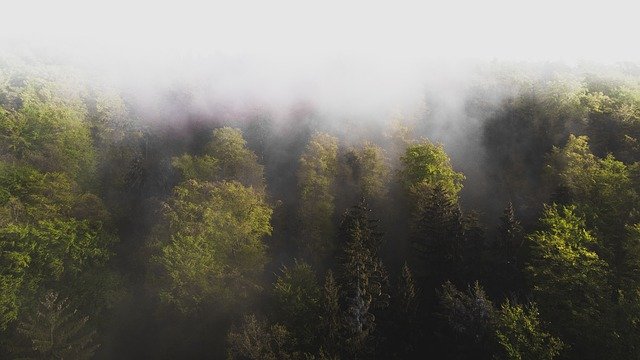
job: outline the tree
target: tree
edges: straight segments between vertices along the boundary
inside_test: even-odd
[[[567,189],[569,197],[579,213],[583,214],[588,225],[595,231],[601,245],[599,252],[600,257],[608,263],[613,274],[617,278],[615,286],[620,287],[625,280],[623,275],[626,271],[625,264],[624,242],[627,234],[626,229],[626,224],[631,223],[636,217],[635,205],[638,200],[638,195],[634,187],[630,169],[623,163],[615,159],[611,156],[601,159],[592,154],[589,148],[587,136],[576,137],[571,135],[565,147],[561,149],[556,148],[550,156],[549,165],[553,174],[557,174],[557,183]]]
[[[155,233],[157,253],[152,257],[157,267],[156,279],[161,299],[185,312],[197,309],[202,303],[214,301],[223,306],[229,306],[248,298],[260,288],[259,278],[266,261],[266,246],[261,239],[271,233],[270,221],[272,210],[266,203],[263,194],[253,188],[248,188],[235,181],[224,181],[219,183],[199,182],[195,180],[189,180],[175,188],[173,196],[164,206],[164,223],[156,227]]]
[[[425,183],[421,183],[412,186],[411,193],[413,208],[410,220],[410,226],[411,240],[415,251],[414,255],[419,261],[418,275],[430,284],[427,288],[433,288],[448,279],[455,280],[461,279],[463,272],[463,254],[465,243],[463,220],[458,204],[454,202],[444,189],[440,187],[432,187]]]
[[[606,331],[598,327],[604,326],[603,313],[610,293],[608,284],[609,268],[594,249],[597,245],[597,239],[586,229],[585,220],[577,214],[575,206],[563,207],[554,205],[546,207],[541,221],[542,229],[532,234],[529,238],[531,245],[531,256],[526,270],[533,284],[533,292],[544,318],[552,320],[552,329],[563,338],[567,340],[577,354],[587,357],[598,356],[593,346],[604,339]]]
[[[442,289],[439,294],[441,313],[449,328],[457,340],[453,340],[459,344],[457,348],[459,352],[468,356],[475,354],[478,356],[487,357],[491,354],[494,345],[493,331],[496,319],[496,312],[491,301],[489,300],[484,291],[477,281],[473,287],[469,286],[466,293],[457,289],[451,282],[448,281],[443,284]]]
[[[517,304],[513,304],[507,299],[502,305],[498,314],[496,334],[499,343],[501,347],[500,358],[512,360],[551,360],[558,357],[564,347],[563,342],[542,329],[540,322],[538,310],[535,304],[524,306]]]
[[[223,127],[214,130],[211,141],[206,146],[205,153],[217,160],[217,164],[221,180],[236,180],[246,186],[251,186],[257,189],[263,190],[265,186],[264,183],[264,171],[263,166],[258,163],[258,159],[254,152],[247,148],[246,141],[243,139],[241,130],[228,127]]]
[[[389,305],[389,294],[388,277],[385,269],[377,254],[381,236],[377,229],[377,222],[369,217],[369,210],[364,203],[352,207],[345,212],[341,225],[340,233],[343,241],[343,257],[341,277],[342,282],[345,324],[347,349],[355,357],[363,356],[375,349],[374,335],[377,313]]]
[[[420,347],[419,340],[423,337],[421,326],[420,327],[423,317],[418,311],[419,300],[418,295],[418,290],[409,267],[405,261],[397,281],[395,290],[391,295],[391,300],[390,317],[387,321],[385,334],[388,340],[388,346],[385,347],[390,351],[389,357],[400,359],[411,358],[417,356],[416,349]]]
[[[228,351],[228,358],[234,360],[291,360],[308,358],[299,353],[294,351],[295,342],[290,333],[285,326],[278,324],[268,326],[266,322],[258,320],[256,316],[252,314],[244,317],[243,321],[240,327],[231,329],[227,337],[229,346]]]
[[[462,187],[462,182],[465,176],[453,170],[451,166],[449,157],[446,154],[442,145],[435,145],[426,140],[421,142],[409,144],[406,149],[404,154],[400,159],[403,167],[400,171],[400,179],[405,189],[409,191],[415,186],[419,184],[425,184],[432,188],[439,188],[453,201],[457,201],[457,196]]]
[[[409,144],[401,160],[403,168],[398,172],[409,203],[409,237],[417,260],[416,273],[424,280],[429,279],[429,285],[424,284],[423,289],[434,289],[447,279],[457,279],[461,277],[463,269],[462,263],[465,239],[464,233],[465,227],[464,220],[458,205],[458,193],[462,188],[463,174],[453,171],[449,158],[441,145],[436,145],[426,141]]]
[[[301,222],[300,246],[303,256],[317,265],[334,250],[334,246],[330,240],[334,235],[333,219],[335,208],[334,200],[335,196],[334,186],[337,169],[337,139],[327,134],[317,133],[312,137],[299,161],[298,184],[300,194],[299,205],[299,214]]]
[[[77,282],[82,277],[96,269],[102,269],[111,255],[110,247],[116,240],[108,229],[109,215],[98,198],[91,194],[78,191],[77,184],[62,173],[41,173],[30,166],[9,164],[0,162],[0,241],[0,264],[0,328],[4,329],[15,320],[23,308],[27,308],[36,301],[36,295],[45,284],[61,286],[66,282]],[[83,292],[90,290],[78,288],[76,296],[83,299]]]
[[[88,317],[79,315],[78,310],[71,310],[68,299],[60,299],[57,293],[51,291],[46,294],[33,315],[26,316],[18,325],[18,333],[27,345],[22,349],[18,351],[20,358],[31,359],[90,359],[99,345],[94,342],[96,332],[89,330],[87,325]]]
[[[86,111],[80,104],[61,97],[53,84],[33,79],[16,95],[20,98],[20,106],[16,108],[0,108],[0,154],[32,166],[43,172],[65,172],[69,177],[86,184],[94,173],[95,161],[95,155],[89,127],[84,117]]]
[[[307,351],[312,351],[315,343],[319,320],[321,315],[321,289],[317,282],[313,269],[307,264],[301,261],[296,260],[294,266],[290,268],[283,266],[280,274],[275,282],[273,291],[278,313],[282,323],[290,329],[298,340],[297,342],[301,348]]]
[[[327,352],[331,355],[339,354],[342,350],[342,345],[343,315],[340,307],[339,296],[340,289],[333,276],[333,272],[329,270],[326,275],[323,290],[322,312],[321,319],[321,329],[323,337],[323,350]]]
[[[522,227],[519,221],[516,217],[513,205],[510,201],[500,217],[500,222],[498,228],[498,236],[492,248],[489,249],[491,267],[488,280],[490,284],[495,285],[491,288],[501,289],[498,291],[503,295],[512,295],[519,292],[523,287],[524,280],[523,275],[523,265],[521,262],[524,257],[524,247],[523,245],[525,240]]]
[[[403,314],[408,320],[414,316],[417,309],[417,289],[413,279],[413,276],[407,263],[405,262],[402,268],[402,272],[399,278],[397,292],[398,298],[396,301],[398,313]]]
[[[191,179],[205,181],[215,181],[221,179],[220,173],[219,160],[209,155],[199,156],[195,156],[184,154],[183,155],[172,159],[172,165],[180,174],[183,180]]]
[[[342,171],[346,182],[342,196],[351,199],[352,202],[357,200],[363,198],[370,202],[379,202],[386,194],[388,190],[389,172],[389,168],[386,162],[383,149],[371,143],[367,142],[358,148],[351,148],[344,154],[343,159],[344,162]]]

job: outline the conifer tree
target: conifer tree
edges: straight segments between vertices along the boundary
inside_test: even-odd
[[[27,345],[22,349],[18,350],[20,358],[29,359],[90,359],[99,345],[92,340],[97,332],[89,330],[87,325],[88,317],[80,315],[77,310],[71,310],[68,299],[60,299],[59,294],[50,290],[44,297],[34,314],[27,316],[18,325],[18,333]]]
[[[381,234],[377,230],[376,221],[369,218],[368,209],[364,202],[347,210],[343,218],[341,226],[341,235],[346,242],[344,245],[342,271],[343,293],[342,297],[345,308],[345,324],[347,348],[354,357],[364,356],[375,348],[374,333],[376,322],[376,313],[388,306],[389,302],[387,273],[377,255],[377,250],[380,245]]]
[[[399,275],[395,291],[391,299],[390,318],[386,319],[386,335],[388,343],[388,356],[392,358],[403,359],[412,357],[419,344],[417,343],[422,334],[421,329],[419,325],[422,317],[418,313],[418,291],[410,269],[405,261],[400,275]]]
[[[500,223],[498,229],[498,236],[494,247],[490,250],[493,254],[492,259],[493,270],[489,275],[489,283],[500,289],[499,292],[503,294],[511,293],[519,290],[522,286],[523,281],[522,274],[522,264],[519,263],[522,257],[521,253],[524,240],[523,230],[516,216],[512,202],[509,202],[500,219]]]
[[[333,276],[333,272],[329,270],[326,275],[323,290],[323,305],[321,321],[321,327],[324,339],[323,340],[323,350],[329,354],[336,354],[340,351],[341,341],[342,319],[342,315],[339,302],[339,288]]]
[[[410,222],[413,246],[421,266],[419,274],[432,285],[437,286],[446,280],[457,280],[461,277],[463,270],[464,230],[461,213],[458,204],[440,187],[432,187],[425,184],[418,184],[412,188],[414,208]]]

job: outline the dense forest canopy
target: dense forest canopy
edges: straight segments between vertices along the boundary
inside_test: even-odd
[[[481,63],[466,72],[474,74],[452,91],[426,82],[417,105],[398,111],[351,117],[325,110],[312,98],[277,108],[268,103],[225,104],[195,89],[178,86],[157,90],[152,101],[78,69],[57,62],[4,57],[0,62],[0,358],[85,359],[138,358],[297,359],[640,359],[640,67],[631,63],[603,66],[547,64]]]

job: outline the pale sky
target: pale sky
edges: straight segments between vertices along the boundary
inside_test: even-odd
[[[72,56],[88,56],[105,61],[123,58],[160,61],[162,57],[182,56],[195,57],[216,54],[298,58],[302,60],[321,57],[377,57],[384,60],[415,58],[444,59],[559,60],[571,62],[582,60],[604,62],[640,60],[638,5],[631,1],[610,0],[601,2],[549,0],[523,1],[514,0],[464,1],[309,1],[270,0],[202,1],[67,0],[57,1],[12,0],[2,5],[2,20],[0,24],[0,40],[4,44],[3,51],[12,47],[38,45],[67,52]]]

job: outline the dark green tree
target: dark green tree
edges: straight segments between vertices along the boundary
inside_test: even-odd
[[[309,265],[301,261],[296,260],[292,267],[283,266],[280,274],[275,282],[273,291],[278,315],[279,322],[283,324],[296,336],[298,345],[302,349],[308,351],[313,351],[319,340],[316,335],[321,314],[321,289],[317,281],[315,272]]]
[[[333,272],[329,270],[326,275],[323,290],[321,324],[321,330],[323,338],[323,351],[330,355],[336,356],[343,351],[342,345],[343,345],[342,333],[343,329],[343,314],[340,307],[340,289],[333,276]]]
[[[459,291],[451,282],[446,281],[439,292],[440,313],[447,326],[448,340],[455,344],[456,353],[462,358],[484,358],[489,359],[495,349],[494,332],[496,320],[496,311],[492,303],[478,282],[468,287],[466,292]]]
[[[23,349],[19,349],[17,354],[20,358],[29,359],[91,359],[99,345],[94,342],[96,332],[88,328],[87,322],[89,318],[79,314],[77,310],[72,310],[67,299],[61,299],[57,293],[51,291],[46,294],[35,312],[25,316],[23,320],[19,322],[17,329],[20,338],[25,345]]]
[[[343,243],[343,257],[341,277],[342,299],[344,306],[345,334],[347,349],[354,357],[365,356],[375,350],[377,340],[374,333],[376,326],[376,315],[389,305],[389,290],[388,277],[385,269],[377,254],[381,241],[381,234],[377,229],[377,221],[370,218],[369,210],[363,202],[347,210],[342,219],[340,232]]]
[[[412,187],[412,200],[414,206],[410,221],[411,239],[418,263],[418,273],[425,283],[427,287],[432,289],[446,280],[459,281],[464,273],[463,257],[465,244],[464,227],[461,211],[459,207],[441,187],[433,187],[422,183]]]

